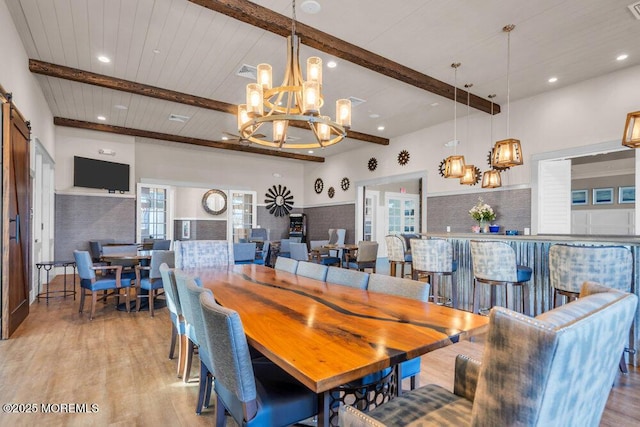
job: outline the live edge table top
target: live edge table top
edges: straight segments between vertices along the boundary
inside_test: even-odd
[[[314,392],[321,393],[379,370],[416,357],[464,338],[484,332],[488,324],[488,318],[452,308],[315,280],[262,266],[249,264],[217,269],[195,270],[189,272],[199,277],[204,287],[211,289],[218,303],[239,313],[250,344]]]

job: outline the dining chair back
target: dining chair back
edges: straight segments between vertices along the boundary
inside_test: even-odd
[[[404,277],[405,264],[409,264],[412,268],[412,255],[407,252],[404,238],[398,235],[387,235],[385,238],[388,258],[390,265],[390,276],[396,276],[397,272],[397,266],[400,265],[401,277]],[[411,275],[413,275],[413,271],[411,269]]]
[[[348,286],[365,290],[367,289],[369,278],[369,274],[361,271],[341,268],[340,267],[329,266],[325,282],[341,285]]]
[[[276,271],[277,270],[284,271],[295,274],[298,266],[298,261],[293,259],[284,257],[278,256],[274,267]]]
[[[342,427],[356,427],[394,425],[482,426],[598,426],[616,376],[619,355],[628,337],[628,332],[636,312],[638,297],[634,295],[587,282],[583,286],[579,299],[532,318],[502,307],[495,307],[491,310],[488,330],[481,363],[460,354],[456,359],[453,392],[434,384],[414,390],[364,414],[351,407],[343,407],[339,417]]]
[[[200,294],[205,293],[212,296],[212,290],[198,286],[194,277],[180,270],[175,270],[176,285],[182,306],[183,314],[185,320],[188,325],[193,328],[193,334],[190,338],[192,344],[198,347],[198,354],[200,361],[200,370],[198,399],[196,407],[196,413],[200,414],[204,406],[208,406],[211,389],[211,384],[213,369],[213,364],[209,353],[205,343],[205,329],[199,302]],[[190,366],[185,366],[185,378],[189,377]]]
[[[372,269],[375,274],[378,249],[379,244],[374,241],[362,241],[358,242],[357,253],[354,260],[350,255],[346,262],[347,268],[351,268],[359,270]]]
[[[175,264],[177,269],[189,269],[219,267],[231,265],[234,263],[233,246],[232,242],[224,240],[190,240],[188,241],[176,241],[174,245],[175,253]]]
[[[106,301],[107,297],[115,297],[118,305],[120,296],[125,296],[125,302],[127,313],[130,309],[129,304],[129,289],[131,286],[131,279],[127,277],[122,277],[122,266],[93,265],[89,252],[75,250],[73,252],[78,274],[80,278],[80,301],[79,312],[83,313],[84,304],[87,290],[92,297],[91,301],[90,320],[94,318],[97,301],[102,300]],[[95,270],[99,270],[103,273],[98,277]],[[98,292],[102,292],[102,296],[98,298]],[[122,290],[124,290],[124,295],[120,295]]]
[[[115,243],[115,239],[111,238],[106,239],[92,240],[89,241],[89,251],[93,262],[95,263],[101,261],[102,253],[102,246],[108,244]]]
[[[200,305],[204,322],[206,347],[212,359],[214,367],[216,399],[216,427],[225,426],[225,408],[239,426],[290,425],[317,415],[317,395],[274,364],[263,358],[252,360],[241,318],[237,312],[218,305],[210,293],[203,293],[200,297]]]
[[[171,242],[171,240],[163,239],[155,239],[153,240],[151,249],[154,250],[170,250]]]
[[[249,240],[250,242],[259,241],[265,241],[269,240],[269,230],[265,228],[251,228]]]
[[[290,245],[291,241],[287,238],[288,239],[281,239],[280,242],[280,247],[279,251],[278,256],[286,257],[290,257]]]
[[[172,322],[170,348],[169,353],[169,359],[173,359],[175,353],[176,341],[178,344],[178,353],[177,376],[181,377],[184,370],[185,354],[187,347],[187,340],[185,322],[183,316],[175,280],[174,268],[170,268],[168,264],[162,263],[159,269],[162,277],[167,308],[169,312],[171,321]]]
[[[233,243],[234,264],[250,264],[254,263],[256,256],[256,242],[251,242],[249,243]]]
[[[254,261],[255,264],[264,265],[269,265],[270,255],[271,255],[270,248],[271,246],[269,241],[264,241],[262,245],[262,249],[256,253],[260,254],[259,255]]]
[[[322,281],[325,281],[327,275],[328,267],[325,265],[304,261],[299,261],[296,272],[297,275],[314,279]]]
[[[148,302],[150,315],[154,317],[154,309],[155,299],[158,295],[159,291],[164,287],[163,279],[159,269],[160,265],[165,263],[172,269],[175,265],[175,256],[173,251],[165,250],[156,250],[152,252],[149,266],[136,265],[135,269],[136,277],[136,311],[140,311],[141,303],[141,299],[147,298]],[[142,271],[147,271],[148,275],[143,278]],[[148,292],[140,292],[144,290]]]
[[[290,258],[299,261],[309,261],[309,256],[306,243],[290,243]]]

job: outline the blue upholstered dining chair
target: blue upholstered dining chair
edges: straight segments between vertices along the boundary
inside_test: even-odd
[[[257,257],[254,261],[255,264],[264,265],[268,265],[269,263],[269,259],[271,255],[270,248],[270,242],[268,241],[264,241],[262,246],[262,250],[258,251],[259,257]]]
[[[345,263],[347,268],[361,270],[372,269],[375,274],[376,268],[377,255],[379,243],[372,241],[360,241],[355,256],[352,254],[347,254]]]
[[[364,414],[351,407],[342,407],[339,420],[342,427],[391,426],[511,426],[516,425],[536,427],[555,426],[598,426],[616,375],[619,355],[623,348],[637,307],[637,296],[586,282],[577,300],[532,318],[502,307],[495,307],[491,310],[488,330],[481,363],[460,354],[456,359],[453,392],[432,384],[407,392],[401,396]]]
[[[348,286],[365,290],[368,288],[369,273],[332,266],[329,266],[325,282],[341,285]]]
[[[180,298],[183,314],[186,324],[193,328],[193,333],[190,338],[192,350],[195,345],[198,349],[198,354],[200,361],[199,391],[196,409],[196,413],[200,414],[203,408],[209,405],[210,396],[212,388],[213,371],[213,363],[206,345],[205,344],[205,332],[203,319],[199,301],[200,294],[204,293],[212,296],[211,290],[201,287],[196,284],[195,278],[180,270],[175,270],[176,285]],[[191,357],[186,361],[184,377],[188,379],[191,362]]]
[[[151,249],[154,250],[170,250],[171,242],[171,240],[163,239],[155,239],[153,240]]]
[[[210,293],[202,293],[200,297],[200,305],[204,322],[206,348],[213,362],[215,379],[214,385],[216,394],[216,427],[225,426],[225,408],[239,426],[281,426],[290,425],[317,415],[318,396],[274,364],[264,358],[252,359],[240,316],[234,311],[218,305]]]
[[[141,298],[147,298],[149,307],[150,316],[154,317],[154,307],[155,299],[159,291],[164,288],[164,283],[159,268],[161,264],[166,263],[170,268],[174,267],[175,256],[173,251],[163,250],[156,250],[152,252],[150,263],[148,266],[136,265],[135,269],[136,277],[136,311],[140,311]],[[141,271],[148,271],[148,277],[142,277]],[[145,294],[141,290],[147,291]]]
[[[309,261],[309,255],[306,243],[296,243],[292,242],[290,245],[290,258],[299,261]]]
[[[175,260],[176,269],[189,269],[219,267],[234,265],[233,243],[225,240],[189,240],[187,241],[178,241],[174,242]]]
[[[165,262],[159,268],[162,277],[166,302],[172,324],[171,333],[171,338],[169,354],[169,359],[173,359],[175,351],[176,341],[178,342],[178,353],[177,376],[182,377],[184,371],[187,348],[189,341],[188,335],[193,335],[192,329],[187,327],[186,323],[183,316],[179,296],[175,279],[174,269],[170,268]]]
[[[327,275],[328,267],[325,265],[310,262],[306,261],[299,261],[296,272],[297,275],[314,279],[322,281],[325,281]]]
[[[396,276],[397,272],[397,266],[400,266],[401,277],[404,277],[405,264],[409,264],[412,268],[412,254],[407,252],[404,238],[397,235],[386,235],[385,240],[388,258],[390,265],[390,276]],[[410,273],[413,277],[413,268]]]
[[[126,309],[128,313],[130,309],[129,303],[131,282],[131,277],[123,277],[122,272],[122,266],[93,265],[89,252],[74,250],[74,256],[80,281],[80,300],[79,313],[83,312],[84,304],[87,290],[91,295],[91,301],[90,320],[94,319],[97,301],[101,300],[105,300],[109,297],[115,297],[117,305],[121,296],[125,296]],[[99,276],[95,275],[97,270],[103,273]],[[105,292],[99,298],[98,297],[98,292]],[[124,290],[124,294],[120,293]]]
[[[479,313],[480,290],[478,283],[490,285],[491,308],[496,304],[496,286],[504,286],[507,306],[510,300],[509,295],[510,289],[509,285],[522,287],[523,313],[530,315],[532,314],[528,283],[532,275],[532,269],[525,266],[517,265],[514,249],[508,243],[497,241],[483,241],[471,240],[470,245],[474,277],[473,284],[474,293],[473,304],[473,313]]]
[[[286,238],[288,239],[281,239],[280,242],[280,248],[278,254],[278,256],[285,257],[290,257],[290,239]]]
[[[256,256],[256,242],[251,242],[249,243],[234,243],[233,246],[234,264],[251,264],[255,262]]]
[[[295,274],[297,269],[298,263],[296,260],[289,258],[278,256],[275,263],[274,268],[276,270],[284,271]]]
[[[449,241],[442,239],[412,239],[411,244],[412,248],[413,272],[412,276],[414,280],[419,280],[420,276],[425,275],[429,277],[434,302],[438,303],[440,299],[439,286],[443,277],[447,276],[451,278],[451,303],[454,308],[458,308],[458,291],[456,281],[457,262],[453,258],[453,250],[452,245]]]
[[[424,302],[428,302],[430,285],[427,283],[380,274],[371,273],[369,276],[367,288],[369,292],[375,292],[404,297]],[[344,388],[355,390],[357,394],[365,396],[371,387],[379,387],[378,383],[384,378],[390,374],[392,368],[387,368],[346,384]],[[421,359],[419,357],[400,363],[401,373],[400,381],[410,377],[410,389],[416,388],[418,378],[421,368]],[[364,390],[360,392],[356,391],[360,388]]]

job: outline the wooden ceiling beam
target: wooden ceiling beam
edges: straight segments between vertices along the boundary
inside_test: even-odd
[[[258,154],[291,159],[323,163],[326,160],[322,157],[293,153],[282,151],[243,145],[220,141],[207,140],[168,134],[150,131],[130,128],[90,122],[58,117],[54,117],[54,125],[119,134],[181,143],[213,148],[237,151]]]
[[[237,105],[161,88],[73,68],[37,60],[29,59],[29,70],[34,73],[106,88],[154,98],[236,115],[237,111]],[[383,145],[389,145],[389,139],[353,131],[347,131],[347,138]],[[309,130],[308,124],[291,122],[291,126]]]
[[[308,46],[413,86],[444,97],[454,101],[454,86],[419,72],[309,26],[296,21],[296,32],[299,36],[302,43]],[[240,21],[279,35],[286,37],[291,34],[291,18],[246,0],[188,0],[191,2]],[[478,96],[471,93],[469,103],[472,108],[491,114],[491,101]],[[457,99],[459,103],[466,105],[467,91],[457,88]],[[493,103],[493,113],[498,115],[501,106]]]

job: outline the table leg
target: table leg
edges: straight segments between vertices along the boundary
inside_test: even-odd
[[[325,391],[325,392],[318,394],[318,410],[317,427],[330,427],[330,409],[331,391]]]

